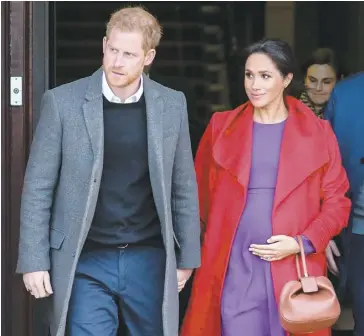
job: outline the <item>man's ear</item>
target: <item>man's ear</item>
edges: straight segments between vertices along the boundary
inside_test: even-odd
[[[156,55],[156,51],[155,49],[151,49],[146,53],[145,57],[144,66],[150,66],[152,63]]]
[[[107,45],[107,39],[106,35],[103,39],[103,54],[105,54]]]

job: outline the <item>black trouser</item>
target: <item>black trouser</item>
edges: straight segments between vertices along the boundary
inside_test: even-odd
[[[348,265],[348,290],[350,293],[355,324],[354,336],[364,336],[364,235],[351,234],[350,239],[350,249],[349,256],[347,261]]]
[[[353,332],[351,331],[342,331],[335,330],[332,332],[332,336],[353,336]]]
[[[179,326],[181,327],[188,305],[192,289],[193,277],[194,273],[186,284],[184,288],[179,294]]]

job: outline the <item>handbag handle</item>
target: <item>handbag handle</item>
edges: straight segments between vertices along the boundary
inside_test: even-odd
[[[299,255],[300,254],[301,258],[304,275],[306,278],[309,276],[308,274],[306,262],[304,247],[303,243],[302,236],[298,235],[297,238],[300,249],[300,253],[296,254],[296,263],[297,271],[299,279],[302,279],[302,276],[299,261]]]

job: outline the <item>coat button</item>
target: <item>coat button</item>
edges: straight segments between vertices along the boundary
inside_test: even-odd
[[[94,183],[98,182],[97,181],[97,179],[94,179]]]

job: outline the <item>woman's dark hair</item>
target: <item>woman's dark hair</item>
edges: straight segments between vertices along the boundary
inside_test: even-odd
[[[246,61],[251,55],[259,53],[260,54],[264,54],[272,60],[283,77],[285,77],[290,73],[294,73],[296,68],[295,67],[295,59],[291,47],[285,42],[279,39],[264,39],[247,47],[244,51],[244,65]]]
[[[315,64],[322,65],[327,65],[331,66],[334,71],[336,75],[337,79],[340,79],[343,74],[343,72],[334,51],[332,49],[326,48],[320,48],[315,50],[314,50],[310,56],[307,60],[303,65],[301,69],[304,77],[306,77],[307,73],[309,67]]]

